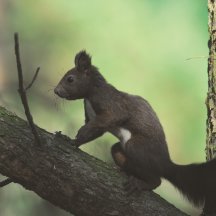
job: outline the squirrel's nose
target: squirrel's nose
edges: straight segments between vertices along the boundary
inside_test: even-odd
[[[59,97],[60,92],[59,94],[59,89],[57,87],[54,89],[54,93],[58,95]]]

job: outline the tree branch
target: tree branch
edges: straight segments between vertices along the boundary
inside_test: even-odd
[[[31,115],[30,111],[26,94],[26,90],[27,89],[31,87],[31,86],[34,82],[36,78],[40,68],[37,68],[37,69],[32,81],[27,88],[25,89],[24,87],[23,80],[22,66],[20,57],[19,44],[19,40],[18,33],[16,33],[14,34],[15,48],[15,52],[17,65],[18,77],[19,83],[19,87],[18,91],[20,95],[22,103],[24,107],[25,113],[31,129],[34,136],[37,144],[40,145],[40,139],[34,124],[32,115]]]
[[[39,66],[36,70],[36,71],[31,82],[25,89],[25,91],[26,91],[31,88],[35,81],[39,72],[40,68]]]
[[[99,216],[103,215],[122,216],[142,215],[181,216],[185,215],[159,196],[151,192],[143,192],[140,196],[134,195],[127,197],[121,184],[126,180],[124,175],[114,169],[109,165],[93,157],[70,145],[70,139],[60,134],[55,135],[37,127],[43,146],[34,145],[34,138],[26,122],[0,106],[0,124],[1,128],[0,141],[0,173],[13,179],[13,181],[20,184],[27,189],[33,191],[43,198],[49,201],[55,205],[78,216]]]
[[[9,178],[6,179],[0,182],[0,187],[3,187],[13,182],[13,180]]]

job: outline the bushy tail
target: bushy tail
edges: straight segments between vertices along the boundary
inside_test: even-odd
[[[205,201],[205,208],[207,205],[207,211],[216,213],[216,159],[215,159],[208,162],[200,164],[179,165],[172,163],[170,165],[163,177],[172,183],[175,187],[179,189],[182,194],[190,201],[195,205],[198,206],[202,205]]]

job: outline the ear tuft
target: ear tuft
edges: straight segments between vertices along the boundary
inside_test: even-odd
[[[80,51],[80,52],[76,54],[75,59],[75,66],[79,69],[77,70],[84,71],[88,70],[91,66],[91,58],[89,54],[87,54],[85,50],[84,50]]]

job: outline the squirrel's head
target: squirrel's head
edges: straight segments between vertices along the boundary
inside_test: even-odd
[[[87,97],[88,94],[92,86],[92,71],[94,67],[94,66],[91,65],[91,57],[84,51],[80,51],[75,57],[75,67],[68,71],[63,77],[58,84],[54,90],[55,94],[57,94],[59,97],[71,100],[79,99]]]

